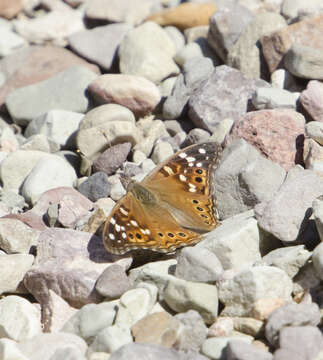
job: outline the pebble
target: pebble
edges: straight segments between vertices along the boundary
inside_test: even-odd
[[[172,148],[171,144],[166,141],[159,141],[154,147],[151,157],[152,160],[157,164],[159,164],[166,160],[169,157],[174,154],[173,148]]]
[[[323,12],[323,8],[322,3],[318,0],[311,0],[309,1],[299,0],[295,2],[291,0],[284,0],[282,4],[282,6],[281,11],[283,16],[289,20],[289,22],[290,22],[294,20],[299,20],[299,19],[309,15],[311,16],[316,15]]]
[[[10,19],[16,16],[19,12],[23,10],[24,6],[24,4],[23,0],[6,0],[1,2],[0,11],[0,16],[5,18]]]
[[[36,117],[50,110],[59,109],[83,113],[87,110],[89,104],[88,99],[84,93],[86,88],[97,76],[95,73],[80,66],[74,66],[48,79],[29,86],[25,86],[10,92],[6,99],[6,105],[11,116],[18,125],[26,125]],[[42,101],[38,102],[41,97]]]
[[[4,57],[14,52],[18,49],[24,46],[26,46],[26,42],[23,38],[12,31],[8,29],[4,28],[3,27],[0,31],[1,40],[0,41],[0,58]]]
[[[107,174],[105,172],[101,172],[99,171],[92,175],[88,178],[80,185],[78,189],[80,192],[82,194],[90,200],[94,202],[101,198],[103,198],[108,197],[110,193],[111,187],[109,183]]]
[[[273,109],[278,108],[296,109],[296,104],[299,97],[299,93],[292,93],[283,89],[271,88],[257,88],[252,98],[252,102],[256,109],[260,110],[263,109]]]
[[[234,360],[232,359],[241,360],[273,360],[273,355],[267,351],[259,348],[254,345],[242,340],[231,340],[225,349],[225,353],[228,360]]]
[[[323,97],[323,84],[320,82],[315,80],[311,80],[307,85],[306,89],[301,93],[300,97],[300,101],[302,105],[310,115],[314,121],[323,122],[323,107],[322,103]]]
[[[323,237],[323,207],[322,209],[323,204],[322,201],[323,199],[320,195],[318,198],[314,200],[312,204],[313,210],[313,215],[316,225],[317,230],[321,240]]]

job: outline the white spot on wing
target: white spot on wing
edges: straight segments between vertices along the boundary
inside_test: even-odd
[[[196,163],[197,168],[198,167],[202,167],[202,163],[200,162],[198,163]]]
[[[187,180],[186,176],[182,175],[181,173],[179,176],[180,181],[185,182]]]
[[[204,154],[206,153],[206,150],[202,148],[200,148],[198,149],[199,153]]]
[[[196,160],[194,157],[188,157],[186,158],[187,162],[192,162]]]
[[[111,216],[110,222],[113,226],[116,222],[116,220],[112,217]]]
[[[184,151],[182,154],[181,152],[178,156],[183,159],[187,157],[187,155]]]
[[[131,220],[130,222],[133,226],[138,227],[138,223],[134,220]]]
[[[194,188],[189,188],[189,191],[192,192],[196,192],[196,189]]]
[[[164,166],[163,168],[169,175],[173,175],[174,174],[173,170],[169,167],[168,166]]]
[[[123,239],[126,239],[127,237],[126,233],[124,231],[121,235]]]
[[[117,224],[115,224],[115,230],[118,232],[120,232],[120,226]]]
[[[115,240],[115,238],[114,234],[110,233],[109,236],[109,237],[111,240]]]
[[[127,216],[129,214],[128,211],[127,211],[122,207],[120,207],[120,211],[122,214]]]

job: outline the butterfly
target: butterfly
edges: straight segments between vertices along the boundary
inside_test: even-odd
[[[222,148],[217,142],[207,142],[192,145],[179,151],[154,169],[141,182],[137,182],[127,177],[122,177],[121,181],[127,192],[116,204],[105,222],[102,236],[104,245],[108,252],[121,255],[132,250],[145,249],[163,253],[172,252],[178,248],[189,245],[193,245],[201,240],[201,234],[208,232],[220,224],[216,209],[215,198],[212,194],[212,180],[214,171],[221,158]]]

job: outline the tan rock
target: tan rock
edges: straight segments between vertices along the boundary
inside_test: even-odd
[[[10,19],[16,16],[19,12],[23,10],[24,6],[24,1],[22,0],[1,0],[0,3],[0,17],[4,17],[5,18]]]
[[[323,146],[319,145],[315,140],[311,139],[305,139],[304,144],[304,159],[305,167],[306,169],[310,169],[316,171],[319,175],[323,176]]]
[[[278,68],[284,56],[291,47],[296,44],[312,47],[316,49],[323,49],[322,35],[323,31],[323,15],[306,19],[288,26],[271,34],[263,36],[260,40],[262,46],[262,50],[271,73]]]
[[[152,15],[146,20],[153,21],[157,23],[162,26],[172,25],[182,30],[196,26],[207,25],[209,24],[209,20],[212,15],[216,10],[216,7],[214,3],[202,3],[200,4],[187,2],[189,3],[183,3],[176,7],[161,11]]]
[[[260,320],[249,317],[235,317],[231,318],[233,319],[234,330],[238,331],[245,334],[250,335],[254,337],[260,337],[264,330],[264,322]]]
[[[235,122],[229,134],[224,141],[226,146],[235,139],[242,138],[255,147],[266,157],[279,164],[287,170],[291,169],[295,164],[302,164],[303,139],[305,130],[305,119],[301,114],[293,110],[281,109],[276,109],[272,110],[261,110],[248,113]]]
[[[301,103],[306,110],[313,119],[313,120],[323,122],[323,83],[319,81],[313,80],[307,84],[307,88],[301,93],[300,100]]]
[[[253,305],[253,318],[260,320],[266,320],[273,311],[284,305],[285,305],[286,301],[284,299],[280,298],[264,298],[256,301]]]

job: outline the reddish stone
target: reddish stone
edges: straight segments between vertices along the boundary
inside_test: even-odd
[[[0,3],[0,17],[4,17],[5,18],[10,19],[16,16],[19,12],[23,10],[24,6],[24,1],[22,0],[1,0]]]
[[[291,47],[295,44],[303,45],[317,49],[323,49],[322,35],[323,31],[323,15],[307,19],[295,23],[273,33],[263,36],[260,40],[262,46],[262,50],[271,73],[277,68],[278,68],[284,56]]]
[[[0,88],[0,106],[4,104],[5,98],[9,92],[15,89],[39,82],[49,78],[66,69],[74,65],[79,65],[84,66],[98,74],[100,74],[99,68],[95,65],[91,64],[64,48],[52,46],[31,46],[17,51],[1,60],[0,63],[0,72],[3,72],[7,80],[4,85]]]
[[[304,135],[305,131],[305,119],[301,114],[292,110],[282,109],[276,109],[272,110],[263,110],[248,113],[235,122],[229,134],[225,140],[225,147],[235,139],[242,138],[255,147],[266,157],[279,164],[287,170],[288,170],[298,163],[302,163]]]

